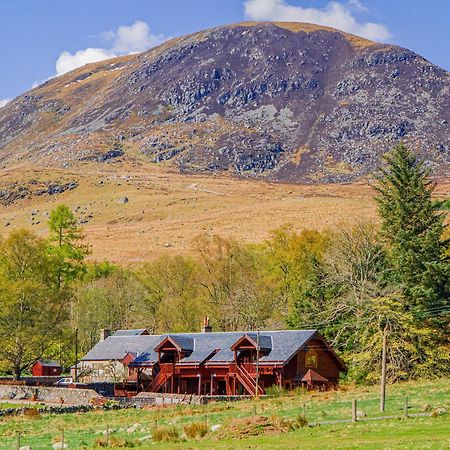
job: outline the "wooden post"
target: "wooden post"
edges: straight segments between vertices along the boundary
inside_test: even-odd
[[[214,375],[215,374],[211,373],[210,382],[210,396],[214,395],[213,394],[213,389]]]
[[[65,441],[64,434],[64,429],[62,429],[61,432],[61,448],[64,449],[65,447],[65,443],[64,439]]]
[[[405,396],[404,401],[404,416],[407,417],[408,417],[408,397]]]
[[[255,396],[258,397],[259,395],[259,367],[260,347],[260,333],[258,329],[257,334],[257,339],[256,358],[256,370],[255,389]]]
[[[354,399],[352,401],[352,422],[357,422],[357,401],[358,400]]]
[[[106,445],[108,448],[109,444],[109,424],[107,424],[106,433]]]
[[[201,393],[201,384],[202,378],[200,373],[198,376],[198,394],[200,397]]]
[[[75,360],[74,381],[77,382],[78,382],[78,328],[76,328],[75,333]]]
[[[386,326],[383,332],[382,347],[382,364],[381,369],[380,392],[380,411],[383,412],[385,411],[386,384],[386,363],[387,341],[387,328]]]
[[[20,449],[21,447],[21,435],[20,430],[17,434],[17,449]]]

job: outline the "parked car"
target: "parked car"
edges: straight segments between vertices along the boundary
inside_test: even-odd
[[[65,377],[58,380],[58,381],[53,384],[56,386],[63,387],[67,387],[72,384],[74,383],[74,382],[73,378],[69,377]]]

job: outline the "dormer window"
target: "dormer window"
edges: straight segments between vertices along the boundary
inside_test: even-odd
[[[305,361],[305,365],[306,367],[310,367],[317,368],[318,362],[318,358],[317,354],[313,349],[309,349],[306,353]]]

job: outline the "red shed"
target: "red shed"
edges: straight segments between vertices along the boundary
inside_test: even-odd
[[[59,376],[62,372],[62,368],[56,361],[46,360],[39,360],[32,366],[32,372],[33,376]]]

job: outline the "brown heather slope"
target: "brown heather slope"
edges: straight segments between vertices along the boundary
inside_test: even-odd
[[[409,50],[392,45],[380,44],[330,28],[300,23],[250,22],[214,28],[178,38],[143,53],[90,64],[53,79],[15,99],[0,110],[0,165],[5,168],[31,163],[47,167],[75,167],[79,161],[88,159],[94,167],[105,157],[112,158],[118,155],[108,153],[115,140],[125,145],[124,160],[131,160],[137,153],[148,162],[159,163],[163,161],[184,172],[220,173],[288,182],[313,183],[350,182],[373,172],[385,151],[401,140],[418,150],[437,176],[448,176],[450,172],[450,74]]]
[[[77,170],[34,170],[30,167],[1,172],[0,183],[3,187],[12,181],[17,181],[25,187],[33,180],[43,183],[50,181],[77,181],[79,185],[76,189],[55,195],[34,195],[0,208],[0,225],[3,235],[20,227],[26,227],[45,237],[47,232],[46,223],[49,211],[60,203],[68,204],[82,221],[87,220],[83,225],[87,240],[92,247],[91,259],[100,260],[105,258],[118,263],[129,264],[151,260],[161,255],[194,254],[192,242],[195,237],[203,233],[218,234],[235,238],[243,242],[260,242],[269,236],[270,231],[290,222],[298,231],[307,228],[321,229],[335,228],[341,224],[352,223],[358,220],[375,220],[375,209],[370,188],[365,184],[342,185],[291,185],[249,180],[239,180],[217,175],[182,175],[158,166],[140,166],[120,163],[114,165],[110,164],[102,171],[94,172],[86,165]],[[126,203],[119,203],[124,196],[130,200]]]
[[[25,198],[0,198],[0,235],[6,236],[12,230],[24,227],[43,237],[47,235],[48,212],[62,202],[74,210],[82,225],[92,252],[90,258],[99,261],[105,259],[126,265],[152,260],[163,255],[196,255],[192,240],[204,233],[236,238],[241,242],[258,243],[269,237],[271,231],[288,223],[298,232],[304,229],[333,230],[362,221],[377,221],[373,192],[368,183],[304,185],[232,178],[224,175],[198,174],[181,174],[168,167],[136,161],[109,163],[96,167],[88,163],[78,164],[76,168],[47,170],[25,166],[0,171],[0,192],[23,193],[20,189],[27,188]],[[446,198],[450,190],[450,183],[441,180],[436,191],[437,197]],[[49,194],[48,186],[77,186],[60,194]],[[125,196],[129,202],[122,203]]]

